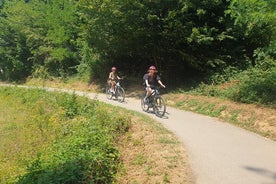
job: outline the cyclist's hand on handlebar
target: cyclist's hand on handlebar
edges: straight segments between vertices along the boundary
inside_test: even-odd
[[[127,77],[125,76],[121,76],[123,77],[118,77],[119,80],[123,80]]]

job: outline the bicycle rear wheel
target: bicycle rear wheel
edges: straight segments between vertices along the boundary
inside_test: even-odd
[[[145,95],[144,93],[141,97],[141,107],[143,111],[148,112],[149,108],[149,107],[148,103],[145,103],[144,101]]]
[[[119,87],[117,88],[116,97],[119,102],[124,102],[125,96],[125,92],[123,88],[121,87]]]
[[[110,89],[110,85],[106,85],[105,91],[107,99],[111,99],[113,95]]]
[[[156,115],[160,117],[164,116],[164,115],[166,112],[166,105],[164,100],[161,96],[157,96],[154,100],[154,111]]]

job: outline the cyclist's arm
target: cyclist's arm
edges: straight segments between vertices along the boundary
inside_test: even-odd
[[[150,86],[147,79],[145,81],[146,87],[150,87]]]
[[[159,81],[158,79],[158,83],[164,88],[165,88],[165,86],[160,79]]]
[[[113,80],[113,76],[112,75],[114,74],[110,73],[109,75],[109,79],[112,80]]]

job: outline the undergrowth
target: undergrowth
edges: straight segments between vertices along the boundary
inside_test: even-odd
[[[88,100],[83,97],[79,97],[74,94],[49,93],[43,90],[35,89],[25,89],[5,87],[0,87],[0,108],[4,110],[0,112],[0,129],[2,133],[0,135],[1,140],[0,159],[0,183],[19,183],[17,184],[30,183],[112,183],[116,174],[119,163],[119,152],[116,147],[116,142],[121,135],[128,131],[130,124],[130,118],[122,115],[115,109],[111,112],[108,108],[96,100]]]
[[[224,99],[228,99],[237,102],[245,103],[250,104],[257,104],[266,105],[276,109],[276,63],[274,59],[267,56],[259,56],[260,58],[256,62],[254,66],[250,67],[243,71],[235,68],[224,69],[223,72],[215,73],[209,78],[209,82],[201,83],[195,87],[185,91],[181,89],[176,92],[182,92],[190,94],[208,96],[218,97]]]

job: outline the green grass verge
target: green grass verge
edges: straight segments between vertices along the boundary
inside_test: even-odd
[[[0,148],[0,183],[80,183],[112,183],[116,174],[119,163],[119,153],[115,145],[116,140],[127,131],[130,125],[130,118],[124,116],[117,113],[116,109],[112,111],[101,103],[95,100],[88,100],[83,97],[78,97],[74,94],[70,95],[61,93],[50,93],[43,90],[35,89],[25,89],[13,87],[1,87],[0,90],[0,137],[1,141]]]

